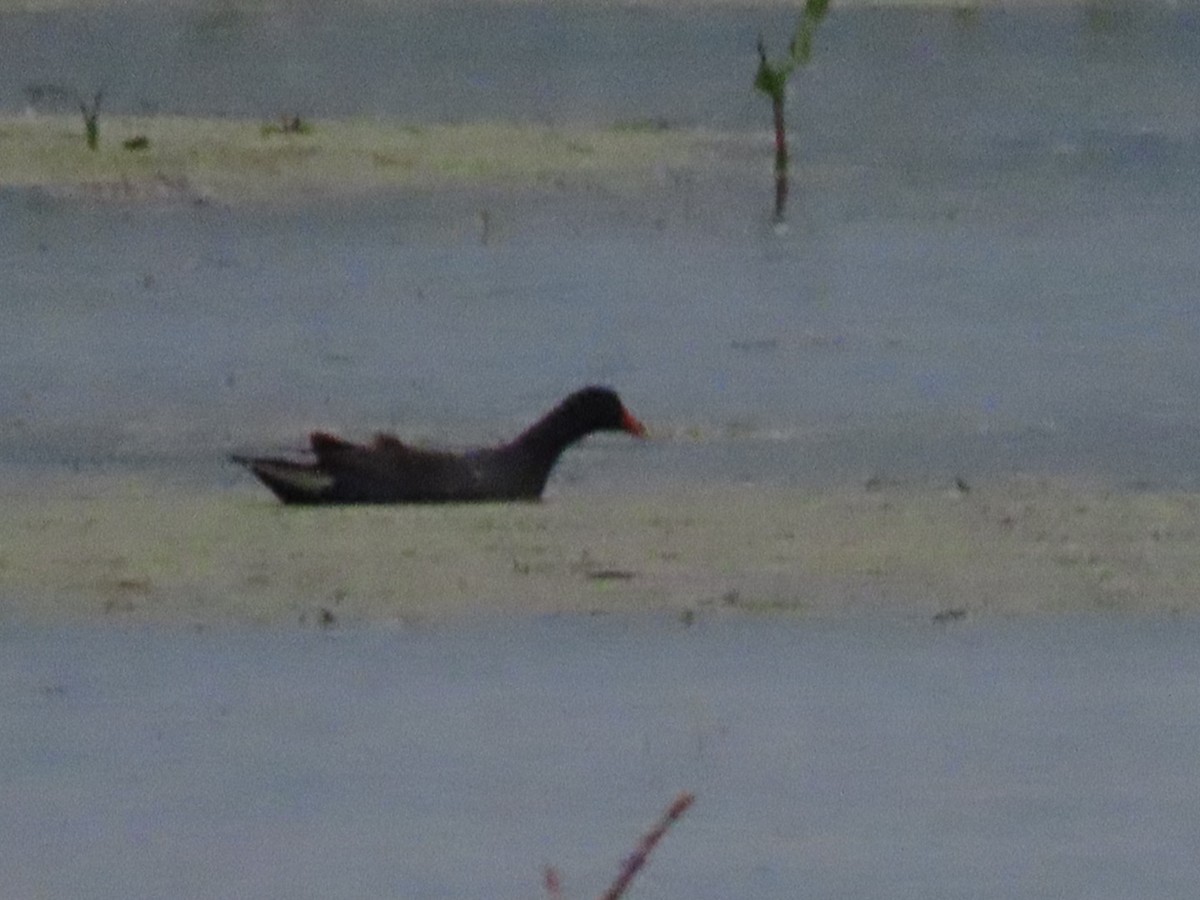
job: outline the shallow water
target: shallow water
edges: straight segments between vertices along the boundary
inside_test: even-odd
[[[642,893],[676,897],[1185,897],[1200,876],[1191,826],[1200,794],[1194,774],[1200,682],[1194,621],[1077,619],[952,624],[948,627],[892,622],[825,624],[763,619],[675,621],[571,618],[447,628],[314,632],[7,628],[0,636],[0,756],[6,890],[13,896],[336,898],[422,896],[526,897],[538,893],[541,865],[558,866],[572,895],[598,894],[641,833],[680,789],[697,792],[697,805],[666,838],[642,878]]]
[[[307,427],[329,427],[361,437],[385,427],[419,440],[476,441],[512,434],[572,387],[589,382],[613,383],[661,440],[650,450],[607,440],[595,445],[624,457],[582,470],[637,480],[857,480],[873,474],[967,476],[1022,470],[1099,474],[1119,481],[1190,486],[1196,484],[1200,380],[1193,353],[1200,325],[1195,299],[1197,204],[1145,192],[1113,171],[1099,199],[1083,181],[1052,185],[1062,203],[1045,202],[1046,181],[935,185],[883,215],[820,210],[845,200],[838,185],[817,185],[805,195],[812,204],[786,236],[769,233],[753,188],[723,205],[729,186],[697,185],[690,197],[520,196],[470,193],[268,213],[229,209],[87,210],[10,195],[0,210],[7,329],[0,338],[0,374],[8,387],[0,454],[10,463],[172,469],[213,482],[227,450],[296,447]],[[477,238],[476,212],[489,208],[505,236],[485,246]]]
[[[875,474],[942,478],[1030,470],[1095,474],[1123,483],[1195,486],[1200,439],[1197,272],[1200,34],[1194,5],[1019,12],[865,11],[838,13],[822,31],[816,65],[797,79],[791,106],[800,169],[787,233],[768,227],[769,149],[684,173],[667,170],[646,191],[582,184],[539,190],[468,189],[273,209],[87,206],[20,191],[0,195],[0,383],[4,384],[0,460],[11,466],[132,469],[225,484],[227,450],[295,448],[309,426],[465,442],[509,435],[577,383],[613,382],[661,438],[652,449],[599,440],[560,473],[567,483],[856,480]],[[293,7],[266,15],[209,8],[6,15],[0,52],[6,107],[21,108],[16,85],[35,81],[106,82],[112,109],[272,115],[295,106],[316,115],[381,114],[422,119],[511,118],[571,123],[663,118],[688,125],[763,129],[767,110],[748,88],[754,35],[782,13],[591,11],[487,5],[351,13],[334,21]],[[432,33],[469,50],[470,65],[449,75],[412,42]],[[481,209],[493,223],[482,242]]]

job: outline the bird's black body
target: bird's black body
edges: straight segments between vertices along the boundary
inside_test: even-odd
[[[625,408],[616,393],[607,388],[591,387],[575,392],[511,442],[459,453],[411,447],[391,435],[379,434],[370,445],[356,444],[319,431],[309,436],[314,460],[301,462],[278,458],[234,456],[232,460],[247,467],[285,503],[293,504],[382,504],[538,500],[562,451],[585,436],[598,430],[621,430],[641,437],[646,429]]]

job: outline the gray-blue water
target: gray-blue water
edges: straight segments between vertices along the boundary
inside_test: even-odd
[[[699,801],[662,843],[634,890],[641,897],[1081,898],[1189,897],[1200,879],[1194,824],[1200,797],[1195,748],[1200,745],[1198,627],[1193,621],[1077,619],[953,624],[702,620],[688,629],[672,621],[567,619],[438,628],[336,632],[7,629],[0,633],[0,756],[5,894],[12,897],[231,898],[531,897],[539,894],[542,865],[559,867],[570,896],[598,895],[641,834],[681,789],[695,791]]]
[[[228,450],[295,448],[311,426],[362,436],[386,427],[417,439],[467,442],[507,436],[581,382],[612,382],[660,437],[653,453],[584,469],[650,485],[673,479],[784,481],[1035,471],[1096,474],[1122,484],[1196,485],[1200,442],[1196,233],[1200,230],[1200,32],[1195,4],[990,11],[838,11],[821,30],[814,64],[796,77],[789,107],[798,166],[788,233],[771,230],[767,104],[750,90],[756,33],[786,35],[789,14],[748,10],[695,13],[529,6],[409,5],[328,15],[301,5],[254,12],[212,7],[7,14],[0,29],[0,106],[21,109],[28,84],[106,85],[109,109],[276,116],[283,109],[318,116],[377,114],[422,120],[519,119],[571,124],[650,120],[761,132],[761,144],[685,179],[665,168],[658,182],[636,191],[582,185],[556,190],[399,191],[366,201],[301,204],[287,209],[89,206],[22,191],[0,193],[0,460],[10,467],[132,468],[221,484]],[[480,242],[479,211],[494,223],[492,240]]]

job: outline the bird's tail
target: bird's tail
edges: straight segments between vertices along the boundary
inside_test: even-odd
[[[289,504],[313,504],[327,501],[328,493],[335,479],[316,464],[296,462],[282,459],[231,455],[231,461],[246,467],[283,502]]]

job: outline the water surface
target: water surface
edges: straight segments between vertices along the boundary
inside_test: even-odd
[[[0,338],[0,460],[18,467],[130,468],[221,483],[228,449],[297,447],[310,426],[467,442],[508,435],[580,382],[612,382],[662,439],[652,454],[575,469],[575,478],[754,481],[857,480],[876,474],[943,477],[1032,470],[1096,474],[1123,484],[1194,485],[1200,439],[1197,283],[1200,39],[1195,6],[1139,5],[1098,13],[1089,7],[957,14],[947,11],[840,11],[821,32],[815,64],[796,79],[790,106],[798,169],[789,231],[771,229],[768,139],[696,169],[665,169],[641,191],[601,184],[399,192],[361,201],[293,203],[281,208],[91,206],[13,190],[0,196],[0,295],[7,326]],[[297,108],[312,117],[376,114],[422,121],[502,118],[567,124],[647,121],[762,132],[767,109],[749,89],[755,35],[789,22],[783,12],[600,10],[491,5],[352,9],[335,20],[300,8],[259,12],[205,7],[6,15],[0,34],[0,105],[21,109],[23,83],[108,84],[111,110],[263,116]]]
[[[460,627],[339,632],[7,629],[0,636],[0,764],[5,772],[5,878],[13,896],[330,898],[532,896],[547,862],[560,868],[573,895],[599,894],[639,835],[682,788],[697,792],[699,802],[661,844],[638,889],[663,897],[708,897],[1114,898],[1185,896],[1200,876],[1190,826],[1200,795],[1194,773],[1199,678],[1192,621],[1075,619],[931,625],[893,622],[825,624],[774,619],[700,620],[689,629],[673,621],[569,618]]]

